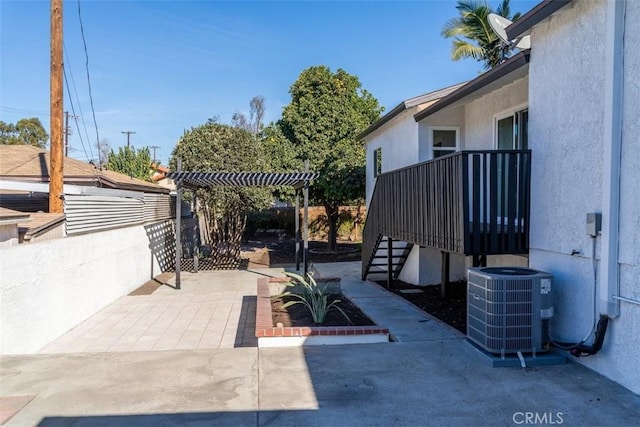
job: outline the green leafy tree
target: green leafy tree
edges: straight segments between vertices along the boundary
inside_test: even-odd
[[[141,180],[151,181],[151,177],[150,166],[152,161],[150,151],[147,147],[139,149],[132,147],[119,147],[117,154],[112,148],[108,154],[106,163],[107,169],[119,172]]]
[[[504,44],[496,35],[489,25],[488,14],[495,13],[508,19],[514,21],[520,17],[520,13],[511,14],[510,4],[509,0],[503,0],[494,12],[485,0],[459,0],[456,7],[460,15],[447,21],[441,33],[445,38],[453,38],[452,59],[456,61],[466,58],[471,58],[484,62],[485,68],[490,69],[500,64],[512,54],[512,48]]]
[[[6,123],[0,120],[0,144],[5,145],[32,145],[41,148],[46,148],[49,136],[43,126],[39,119],[34,117],[35,118],[30,118],[20,119],[16,124]]]
[[[337,251],[337,224],[339,217],[339,207],[364,197],[365,179],[365,152],[363,143],[357,141],[356,136],[378,118],[382,110],[377,101],[371,94],[362,88],[358,78],[341,69],[334,73],[327,66],[313,66],[303,71],[290,88],[291,102],[284,108],[282,119],[278,125],[294,151],[297,164],[297,170],[301,170],[305,159],[309,160],[310,170],[319,173],[319,177],[310,188],[310,196],[312,203],[324,206],[329,224],[328,249],[333,252]]]
[[[209,121],[207,123],[186,131],[172,152],[171,168],[175,170],[178,158],[182,159],[182,169],[186,171],[219,172],[253,172],[265,170],[265,162],[261,156],[260,147],[254,135],[248,131],[237,127]],[[267,188],[255,187],[225,187],[220,186],[209,189],[201,189],[196,193],[207,228],[205,232],[207,240],[216,250],[216,254],[221,261],[235,262],[239,260],[241,238],[246,225],[247,211],[266,209],[272,201],[271,191]]]

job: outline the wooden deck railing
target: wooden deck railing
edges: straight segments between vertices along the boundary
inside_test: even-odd
[[[363,233],[363,276],[369,267],[382,236],[440,250],[446,252],[464,255],[482,256],[500,254],[528,254],[529,234],[531,150],[492,150],[488,151],[462,151],[401,169],[388,172],[378,176],[370,204]]]

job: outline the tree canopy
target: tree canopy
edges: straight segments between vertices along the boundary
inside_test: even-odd
[[[107,169],[115,171],[146,181],[151,181],[151,174],[150,169],[152,161],[150,151],[148,147],[137,149],[133,147],[126,146],[119,148],[116,154],[112,148],[109,152],[106,161]]]
[[[503,0],[494,12],[485,0],[458,0],[456,7],[460,16],[448,20],[442,30],[442,35],[446,38],[453,38],[451,57],[455,61],[466,58],[471,58],[484,62],[485,68],[490,69],[500,64],[511,55],[512,48],[501,41],[490,27],[488,17],[489,13],[495,13],[515,22],[520,16],[519,12],[511,16],[510,0]]]
[[[311,202],[324,206],[329,222],[329,249],[333,251],[337,250],[336,242],[339,207],[364,196],[365,178],[365,150],[362,142],[356,140],[356,136],[376,120],[383,109],[372,95],[361,87],[360,79],[339,68],[335,73],[325,66],[313,66],[303,71],[290,88],[291,102],[284,108],[282,118],[275,126],[280,130],[268,129],[273,140],[285,138],[278,149],[282,154],[282,161],[286,161],[287,166],[301,170],[304,160],[308,160],[311,171],[320,173],[320,177],[314,183],[310,190]]]
[[[39,119],[34,117],[35,118],[27,118],[18,120],[16,124],[6,123],[4,121],[0,121],[0,145],[32,145],[41,148],[46,148],[49,136],[43,126]]]
[[[260,145],[252,133],[242,128],[218,123],[211,120],[204,124],[186,131],[173,150],[170,165],[171,169],[176,170],[178,158],[182,159],[182,169],[186,171],[236,172],[259,171],[265,170],[266,162],[260,152]],[[249,210],[259,210],[268,207],[273,199],[271,193],[267,188],[249,187],[212,187],[214,188],[198,190],[197,194],[207,227],[206,234],[209,243],[219,248],[220,244],[225,243],[229,252],[229,260],[239,259],[240,242],[246,223],[246,215]]]

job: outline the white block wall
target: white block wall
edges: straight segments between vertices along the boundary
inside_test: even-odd
[[[157,255],[152,254],[148,231],[142,225],[107,231],[28,244],[0,249],[0,354],[26,354],[35,352],[118,298],[127,294],[153,277],[161,273]],[[159,236],[153,236],[154,245],[158,251]],[[165,233],[174,227],[168,222]],[[172,236],[167,236],[167,241],[172,242]]]

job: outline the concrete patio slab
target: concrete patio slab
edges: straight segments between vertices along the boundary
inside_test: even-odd
[[[261,269],[256,271],[242,270],[203,271],[195,274],[186,272],[182,276],[182,289],[174,290],[175,279],[168,280],[169,286],[161,286],[149,295],[126,296],[119,299],[43,348],[40,353],[124,352],[133,351],[154,351],[231,348],[257,345],[254,332],[255,322],[255,299],[257,278],[267,276],[281,276],[283,269]]]
[[[472,349],[461,340],[291,348],[248,348],[154,352],[13,356],[3,358],[0,368],[0,395],[32,394],[37,396],[8,422],[7,426],[175,426],[182,425],[295,426],[374,426],[433,426],[520,425],[529,412],[545,419],[545,424],[561,424],[571,426],[636,426],[640,409],[639,396],[577,364],[534,368],[491,368],[480,362]]]
[[[214,421],[226,425],[255,425],[257,402],[257,350],[249,348],[219,349],[215,351],[148,352],[17,356],[3,357],[0,369],[0,395],[13,394],[31,394],[37,397],[12,418],[7,425],[14,426],[123,425],[177,425],[175,414],[184,415],[206,413],[209,426]]]
[[[4,356],[0,359],[0,396],[36,396],[5,424],[9,426],[180,426],[184,425],[283,426],[368,425],[420,426],[521,425],[530,420],[538,424],[578,426],[636,426],[640,417],[640,396],[578,364],[522,368],[493,368],[487,365],[458,332],[432,320],[410,304],[375,285],[359,281],[357,267],[348,264],[326,266],[343,278],[343,289],[378,321],[400,339],[395,343],[289,348],[233,348],[243,341],[239,328],[251,322],[244,310],[255,291],[256,278],[262,274],[282,274],[278,271],[253,271],[215,272],[216,287],[207,272],[184,282],[184,293],[164,287],[136,302],[122,299],[58,340],[59,348],[80,349],[81,353]],[[86,347],[110,346],[108,352],[88,353]],[[126,346],[156,351],[130,351]],[[212,348],[196,349],[205,341]],[[147,308],[139,313],[136,307],[141,304]]]

